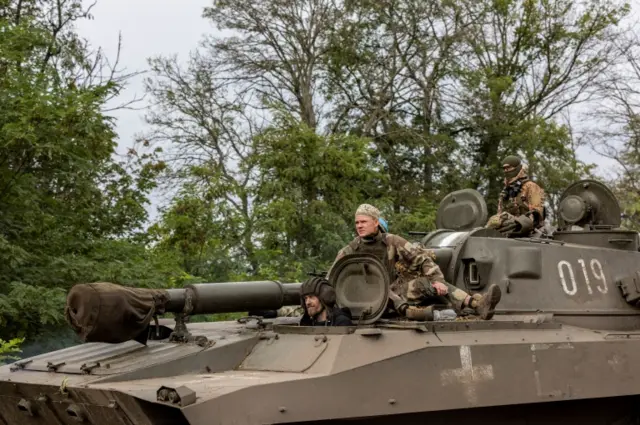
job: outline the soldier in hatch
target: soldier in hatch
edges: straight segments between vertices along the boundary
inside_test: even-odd
[[[380,213],[378,209],[368,203],[359,206],[355,214],[355,224],[358,236],[337,254],[336,261],[346,255],[359,252],[373,254],[387,266],[392,281],[390,297],[397,312],[407,317],[423,320],[424,306],[426,302],[439,300],[442,296],[459,312],[466,308],[470,308],[483,319],[488,320],[493,316],[495,307],[501,297],[500,287],[492,284],[484,295],[476,294],[471,296],[464,291],[446,282],[442,273],[435,261],[435,256],[433,252],[416,244],[411,243],[399,236],[382,231],[379,223]]]
[[[504,187],[500,195],[497,214],[491,217],[488,221],[486,227],[495,229],[508,236],[527,236],[544,226],[545,214],[544,205],[545,195],[543,189],[534,182],[530,180],[519,157],[515,156],[508,156],[502,161],[505,178]]]
[[[304,311],[303,307],[299,306],[284,306],[277,310],[277,312],[269,312],[269,317],[298,317],[303,315]],[[388,224],[384,218],[380,217],[379,220],[379,225],[378,227],[380,232],[387,233],[388,231]],[[262,315],[268,317],[263,313],[265,312],[261,312],[254,315]]]
[[[336,305],[336,298],[335,291],[325,278],[317,277],[313,277],[304,282],[301,286],[301,303],[304,313],[300,321],[300,326],[351,326],[352,322],[350,316]]]

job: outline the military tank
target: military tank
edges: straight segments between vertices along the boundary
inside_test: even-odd
[[[465,316],[452,321],[413,321],[385,317],[390,281],[381,263],[373,256],[355,255],[342,258],[327,277],[336,290],[337,305],[351,310],[355,325],[348,327],[303,327],[295,317],[266,318],[249,316],[234,322],[189,323],[192,314],[275,309],[299,303],[299,283],[257,282],[199,284],[165,291],[142,290],[105,285],[76,285],[69,294],[67,315],[86,343],[22,360],[0,368],[0,425],[81,423],[98,425],[339,423],[406,424],[455,422],[536,424],[561,423],[615,424],[638,423],[640,356],[640,260],[638,233],[620,229],[620,206],[611,191],[598,181],[584,180],[571,185],[561,196],[556,228],[550,235],[512,239],[482,227],[488,218],[485,200],[475,190],[463,190],[448,194],[439,207],[436,230],[423,236],[420,242],[435,251],[436,258],[448,281],[472,293],[483,292],[490,283],[500,284],[503,296],[492,320],[484,321]],[[175,319],[152,320],[154,315],[174,312]],[[86,319],[80,327],[73,317]]]

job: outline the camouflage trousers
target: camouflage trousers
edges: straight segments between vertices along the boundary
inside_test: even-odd
[[[516,217],[507,212],[502,212],[504,213],[497,214],[490,217],[485,227],[487,228],[496,229],[502,227],[507,220],[511,220]]]
[[[449,304],[459,312],[464,308],[464,301],[468,298],[469,294],[459,288],[445,282],[441,282],[447,287],[447,294],[440,297],[428,278],[422,276],[409,280],[405,280],[399,277],[391,286],[391,290],[410,304],[415,306],[422,305],[435,304],[439,302],[444,301]]]
[[[299,317],[303,316],[304,312],[304,311],[303,307],[299,306],[284,306],[277,310],[277,317]]]
[[[440,297],[428,278],[423,276],[413,278],[404,276],[395,280],[391,286],[392,291],[412,305],[416,306],[440,303],[444,302],[449,304],[459,312],[464,308],[464,301],[469,295],[463,290],[445,282],[441,282],[447,287],[447,294]],[[300,306],[284,306],[277,310],[277,317],[301,317],[304,313],[304,309]]]

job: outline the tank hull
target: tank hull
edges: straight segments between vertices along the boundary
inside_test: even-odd
[[[511,422],[503,418],[502,423],[516,423],[543,411],[569,419],[585,420],[585,411],[559,407],[558,402],[593,408],[606,399],[624,406],[633,406],[630,397],[640,394],[639,372],[640,333],[602,332],[553,323],[538,315],[518,320],[497,320],[486,322],[383,323],[374,328],[312,328],[278,325],[255,331],[234,323],[194,324],[192,332],[204,335],[216,343],[207,348],[155,340],[145,347],[134,342],[119,344],[85,344],[34,358],[22,368],[7,366],[0,368],[0,424],[75,424],[80,416],[89,424],[255,424],[339,420],[385,423],[412,421],[487,418],[518,411]],[[181,389],[185,406],[158,400],[158,391],[162,388]],[[79,371],[80,364],[101,364],[88,372]],[[586,423],[602,423],[594,413]],[[55,371],[41,368],[62,363]],[[550,418],[541,414],[539,423]]]
[[[470,293],[481,292],[490,284],[499,284],[503,295],[496,311],[500,314],[528,314],[536,312],[550,313],[561,323],[593,329],[620,330],[640,330],[640,309],[626,301],[620,290],[620,283],[626,279],[635,278],[640,269],[638,252],[574,244],[559,241],[540,239],[510,239],[490,237],[474,237],[473,232],[457,232],[440,230],[435,238],[425,238],[425,245],[443,259],[440,266],[447,280]]]

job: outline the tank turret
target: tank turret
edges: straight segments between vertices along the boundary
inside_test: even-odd
[[[496,231],[479,227],[486,218],[484,200],[478,192],[468,189],[451,193],[441,202],[436,223],[440,228],[422,238],[421,243],[434,250],[439,265],[447,280],[468,291],[480,291],[491,283],[500,283],[504,295],[499,307],[499,314],[531,314],[537,312],[552,314],[558,322],[577,325],[595,329],[640,329],[640,311],[637,306],[640,299],[640,285],[638,259],[638,236],[637,232],[620,229],[620,207],[613,193],[602,183],[592,180],[575,182],[565,190],[560,199],[557,230],[547,237],[507,238]]]
[[[621,217],[621,212],[619,204],[613,193],[602,183],[592,180],[584,180],[575,183],[568,187],[561,196],[558,211],[558,228],[553,234],[553,239],[574,244],[590,245],[596,247],[633,251],[638,251],[639,247],[638,232],[620,229]]]

